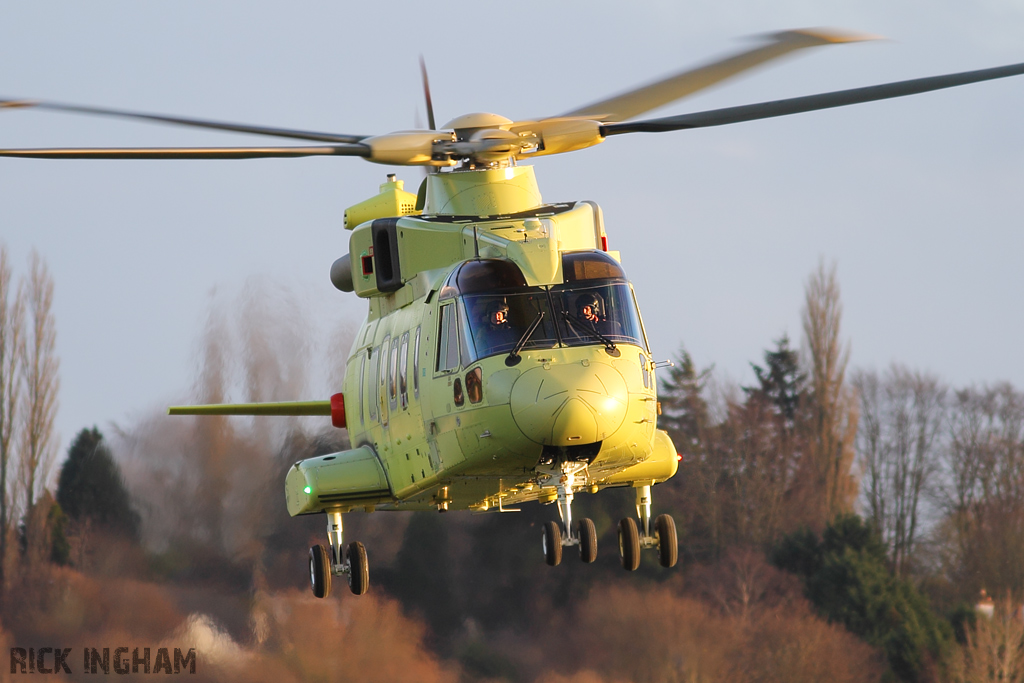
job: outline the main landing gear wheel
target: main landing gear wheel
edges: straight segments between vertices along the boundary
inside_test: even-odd
[[[659,560],[662,567],[671,568],[675,566],[678,560],[678,539],[674,520],[669,514],[662,514],[657,517],[655,521],[655,529],[658,539],[658,548]]]
[[[579,540],[579,551],[581,561],[585,563],[593,563],[597,557],[597,535],[595,526],[592,520],[588,518],[580,519],[578,530]]]
[[[323,545],[318,544],[311,547],[309,553],[309,566],[312,591],[315,597],[320,598],[326,598],[330,594],[331,586],[331,570],[330,563],[327,552]]]
[[[561,533],[558,524],[550,520],[544,524],[543,547],[546,563],[550,566],[556,566],[561,562],[562,554],[562,548]]]
[[[351,592],[356,595],[362,595],[366,593],[369,587],[369,572],[367,556],[365,548],[362,543],[357,541],[349,544],[348,549],[348,563],[349,567],[348,580]]]
[[[618,535],[620,555],[623,568],[628,571],[634,571],[639,568],[640,560],[640,541],[637,526],[632,518],[625,518],[620,521],[618,528]]]

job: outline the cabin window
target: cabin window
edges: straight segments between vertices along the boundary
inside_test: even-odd
[[[367,397],[369,417],[372,422],[378,420],[377,407],[379,401],[378,390],[378,379],[380,348],[376,347],[371,352],[368,371],[370,376],[369,377],[370,391]]]
[[[478,367],[466,374],[465,383],[466,393],[471,403],[475,404],[481,402],[483,398],[482,381],[482,369]]]
[[[409,332],[405,332],[402,336],[399,357],[399,385],[400,405],[405,410],[408,406],[408,391],[407,378],[408,362],[409,340]]]
[[[457,369],[459,365],[460,348],[458,324],[458,309],[454,303],[442,306],[440,313],[439,328],[439,340],[436,370],[440,372],[447,372]]]
[[[394,338],[391,343],[390,351],[389,374],[389,390],[390,406],[393,411],[397,408],[398,365],[399,349],[400,343],[398,338]]]
[[[414,345],[413,362],[413,377],[414,397],[418,399],[419,397],[419,367],[420,339],[421,328],[419,325],[416,329]]]
[[[359,404],[360,424],[365,425],[365,409],[364,405],[365,395],[364,391],[365,385],[366,360],[366,354],[360,352],[359,385]]]
[[[378,371],[379,380],[377,383],[378,406],[380,410],[380,420],[382,425],[387,426],[388,422],[388,418],[386,390],[390,335],[387,335],[384,339],[380,348]]]
[[[460,407],[464,405],[464,396],[462,382],[460,378],[456,378],[454,381],[453,392],[454,401],[456,406]]]
[[[447,369],[445,359],[447,355],[448,333],[447,316],[452,308],[450,304],[449,306],[442,306],[439,311],[438,344],[437,355],[435,367],[435,371],[439,372]]]

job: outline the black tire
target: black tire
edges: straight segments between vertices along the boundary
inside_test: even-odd
[[[631,518],[625,518],[620,521],[618,528],[618,535],[620,555],[623,568],[628,571],[634,571],[639,568],[640,560],[640,543],[638,530],[635,521]]]
[[[579,538],[579,548],[581,561],[585,563],[593,563],[597,557],[597,535],[595,526],[592,520],[588,518],[580,519],[578,528]]]
[[[363,595],[368,591],[369,585],[369,573],[367,556],[365,548],[361,542],[351,542],[348,547],[348,555],[350,570],[348,575],[349,585],[351,592],[356,595]]]
[[[655,521],[655,530],[658,537],[658,546],[659,560],[662,567],[671,568],[677,564],[678,558],[678,540],[675,522],[673,518],[667,514],[662,514],[657,517]]]
[[[321,599],[329,596],[331,588],[331,570],[328,552],[323,545],[315,545],[310,548],[309,555],[309,564],[311,584],[311,588],[314,596]]]
[[[543,549],[546,563],[550,566],[556,566],[561,563],[562,555],[561,533],[559,527],[556,522],[550,521],[544,524]]]

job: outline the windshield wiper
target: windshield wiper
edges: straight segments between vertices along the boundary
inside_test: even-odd
[[[582,331],[593,339],[600,340],[605,346],[605,350],[610,356],[617,357],[621,355],[613,341],[596,330],[592,325],[581,319],[572,315],[567,311],[562,311],[562,314],[566,321],[575,328]]]
[[[510,367],[516,365],[521,361],[520,352],[541,323],[545,315],[544,311],[539,311],[537,318],[533,322],[519,340],[509,354],[504,363]]]

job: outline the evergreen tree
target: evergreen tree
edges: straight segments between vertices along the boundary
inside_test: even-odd
[[[806,530],[784,537],[773,553],[772,559],[776,566],[799,575],[803,580],[807,597],[829,621],[842,623],[847,629],[883,651],[894,674],[902,681],[914,682],[927,679],[950,638],[949,625],[936,617],[921,594],[909,581],[894,577],[889,570],[886,549],[877,531],[854,514],[837,517],[826,529],[821,539]]]
[[[795,421],[802,397],[806,390],[806,375],[800,371],[798,352],[790,347],[788,335],[784,335],[775,342],[775,351],[764,351],[765,368],[751,362],[752,368],[759,383],[759,387],[744,387],[744,391],[751,397],[756,396],[764,398],[774,406],[790,425]]]
[[[50,561],[59,565],[69,565],[71,548],[66,535],[66,524],[67,518],[59,504],[55,503],[50,507],[47,517],[47,526],[50,538]]]
[[[710,423],[709,409],[703,393],[712,368],[698,371],[690,355],[684,348],[680,348],[676,365],[668,369],[668,378],[661,379],[659,396],[662,410],[658,425],[668,432],[680,453],[687,459],[702,455],[705,449],[704,438]]]
[[[133,510],[118,467],[97,428],[80,431],[69,450],[67,459],[60,472],[57,494],[57,501],[66,516],[75,521],[91,519],[94,524],[126,534],[132,538],[137,538],[139,519],[137,513]]]

